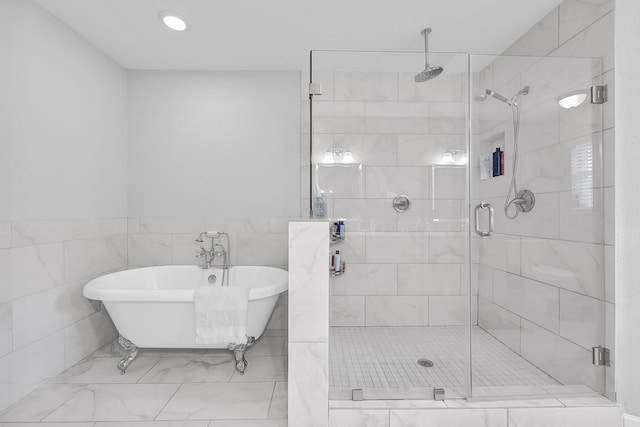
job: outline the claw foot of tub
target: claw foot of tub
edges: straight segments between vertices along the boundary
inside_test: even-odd
[[[245,353],[248,348],[253,345],[256,341],[255,337],[247,337],[247,344],[229,344],[228,348],[234,352],[236,363],[236,370],[240,375],[244,375],[246,368],[248,365],[248,361],[246,360]]]
[[[116,364],[121,373],[121,376],[125,374],[128,367],[133,360],[138,356],[139,350],[137,346],[127,339],[119,335],[118,341],[120,345],[126,353],[123,359],[122,359]]]

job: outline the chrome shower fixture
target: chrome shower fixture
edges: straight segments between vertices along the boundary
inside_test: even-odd
[[[512,106],[517,104],[518,98],[522,95],[527,95],[530,89],[529,86],[525,86],[515,95],[510,99],[492,90],[487,88],[482,91],[479,96],[475,97],[475,100],[479,102],[483,102],[490,96],[498,100],[508,104]]]
[[[520,117],[519,97],[528,94],[530,90],[530,86],[525,86],[520,90],[510,99],[490,89],[483,89],[479,96],[475,97],[476,101],[481,102],[485,101],[490,96],[509,105],[512,111],[513,134],[514,142],[513,148],[512,175],[507,195],[505,199],[504,210],[505,216],[510,219],[515,219],[520,212],[528,212],[532,210],[535,205],[535,197],[533,192],[527,189],[518,191],[517,180],[518,154],[519,143]],[[511,214],[510,209],[513,204],[516,208]]]
[[[430,80],[440,75],[443,71],[443,67],[439,66],[430,66],[429,61],[428,36],[433,30],[430,28],[426,28],[421,31],[422,36],[424,34],[425,46],[425,69],[414,77],[414,81],[417,83],[426,82],[424,81]]]

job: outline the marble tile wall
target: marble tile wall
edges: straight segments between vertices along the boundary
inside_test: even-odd
[[[326,255],[329,247],[328,222],[322,220],[316,221],[290,221],[288,242],[289,250],[289,271],[290,315],[288,353],[289,357],[288,374],[289,382],[288,405],[289,427],[328,427],[329,371],[329,294],[328,290],[329,274]]]
[[[479,252],[478,267],[475,271],[479,287],[478,324],[516,352],[564,384],[584,384],[613,398],[613,368],[596,368],[591,363],[591,347],[601,345],[611,346],[613,341],[614,284],[613,267],[615,244],[613,233],[613,156],[615,140],[613,101],[598,105],[585,104],[569,110],[559,108],[556,100],[559,94],[594,84],[608,84],[610,101],[613,96],[613,0],[565,0],[508,49],[504,54],[521,56],[496,58],[479,76],[477,81],[501,93],[509,94],[528,84],[531,88],[530,94],[522,98],[522,124],[520,129],[519,188],[530,188],[536,195],[535,210],[510,221],[501,211],[511,175],[509,169],[503,177],[478,182],[475,202],[486,200],[496,207],[495,234],[491,239],[475,239],[474,248]],[[486,151],[488,141],[489,146],[503,144],[509,168],[513,137],[510,111],[502,103],[487,101],[473,106],[478,121],[472,122],[475,150]],[[578,171],[578,158],[588,158],[587,168]],[[477,178],[477,163],[471,170]]]
[[[331,279],[330,323],[335,326],[389,326],[460,325],[464,323],[464,293],[461,274],[464,258],[464,166],[441,165],[445,151],[465,148],[466,96],[466,75],[459,72],[446,72],[435,82],[416,84],[411,73],[331,70],[315,72],[314,81],[323,84],[323,94],[314,98],[314,162],[319,163],[313,184],[327,196],[327,218],[346,220],[346,240],[331,246],[331,250],[339,250],[348,270],[343,276]],[[303,134],[301,141],[301,172],[306,183],[301,188],[302,212],[308,212],[309,134]],[[323,165],[324,153],[331,148],[345,148],[351,151],[358,167]],[[393,197],[404,193],[412,199],[411,208],[405,213],[397,213],[392,206]],[[309,129],[309,101],[303,99],[301,117],[303,133]],[[343,171],[350,168],[356,171],[350,175]]]
[[[4,408],[38,387],[48,379],[65,370],[115,338],[115,329],[104,309],[99,303],[85,299],[82,295],[83,286],[91,279],[102,274],[127,268],[127,218],[90,219],[37,221],[0,221],[0,321],[0,408]]]

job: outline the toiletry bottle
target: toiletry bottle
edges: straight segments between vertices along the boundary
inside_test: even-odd
[[[326,198],[323,193],[320,193],[314,198],[313,203],[312,212],[314,217],[319,218],[323,218],[326,214]]]
[[[345,227],[344,220],[339,220],[338,225],[339,223],[339,235],[340,239],[344,239],[345,237]]]
[[[340,272],[341,270],[341,259],[340,254],[338,250],[336,250],[334,257],[334,269],[336,272]]]

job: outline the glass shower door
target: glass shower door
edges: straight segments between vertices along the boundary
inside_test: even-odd
[[[330,248],[346,264],[344,272],[337,272],[330,282],[330,399],[434,399],[434,389],[443,389],[447,398],[464,397],[466,368],[465,321],[466,289],[464,285],[465,251],[466,139],[468,98],[468,55],[432,53],[431,62],[445,69],[436,79],[420,83],[413,78],[424,69],[424,52],[370,52],[314,51],[312,55],[312,97],[309,107],[311,121],[303,124],[312,139],[303,166],[310,209],[334,222],[344,221],[344,238],[337,238]]]
[[[605,365],[593,364],[593,354],[605,356],[605,342],[605,253],[607,249],[604,225],[605,204],[613,204],[612,193],[603,185],[603,106],[597,98],[602,79],[600,59],[586,58],[482,56],[471,55],[470,190],[470,246],[472,305],[472,397],[559,395],[573,393],[605,393]]]

